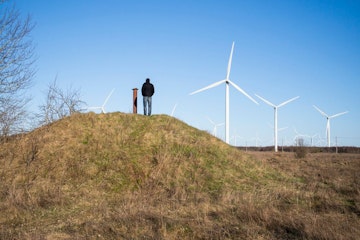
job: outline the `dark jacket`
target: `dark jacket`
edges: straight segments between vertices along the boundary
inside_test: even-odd
[[[149,80],[145,80],[147,81],[143,84],[142,89],[142,96],[146,96],[150,97],[153,96],[154,92],[155,92],[153,84],[151,84]]]

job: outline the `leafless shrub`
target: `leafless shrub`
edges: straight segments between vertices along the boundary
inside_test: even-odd
[[[295,150],[295,157],[298,158],[305,158],[307,154],[307,150],[306,147],[302,146],[303,147],[296,147]]]
[[[307,149],[305,145],[304,140],[303,138],[297,138],[296,145],[295,149],[294,150],[296,159],[297,158],[305,158],[307,153]]]
[[[81,106],[85,103],[80,100],[80,90],[74,90],[70,88],[65,91],[58,87],[56,81],[57,78],[55,78],[54,82],[49,85],[46,97],[46,103],[40,106],[40,113],[38,116],[41,124],[48,124],[55,121],[71,115],[74,113],[81,111]]]

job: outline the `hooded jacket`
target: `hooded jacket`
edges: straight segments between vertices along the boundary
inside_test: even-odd
[[[149,97],[153,96],[154,92],[155,92],[153,84],[151,84],[149,79],[146,79],[146,82],[143,84],[142,89],[142,96],[146,96]]]

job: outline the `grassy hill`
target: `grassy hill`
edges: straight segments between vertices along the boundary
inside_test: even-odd
[[[28,133],[3,140],[0,146],[0,239],[360,239],[360,181],[359,177],[360,157],[354,154],[313,154],[297,160],[292,153],[248,153],[229,146],[206,132],[198,130],[174,118],[164,115],[147,116],[121,113],[100,114],[89,113],[74,115]]]

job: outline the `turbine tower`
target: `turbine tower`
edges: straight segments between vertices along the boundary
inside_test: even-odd
[[[87,108],[90,110],[91,109],[101,109],[101,113],[106,113],[105,110],[105,106],[110,97],[113,93],[115,89],[112,89],[112,90],[107,97],[104,102],[102,106],[96,107],[91,107]]]
[[[231,67],[232,58],[234,46],[234,42],[233,41],[228,64],[226,78],[196,91],[195,91],[189,94],[192,95],[203,91],[217,86],[223,83],[227,84],[226,85],[225,92],[225,141],[228,145],[229,143],[229,86],[230,84],[256,104],[259,104],[243,90],[229,79]]]
[[[327,121],[326,130],[327,142],[329,148],[330,146],[330,119],[337,117],[344,114],[348,113],[348,111],[343,112],[330,116],[329,116],[317,107],[314,104],[313,106],[314,108],[320,112],[320,114],[324,116],[325,118],[326,116]]]
[[[274,104],[258,95],[255,94],[255,95],[267,104],[273,107],[274,109],[274,148],[276,153],[278,150],[278,137],[277,120],[277,114],[278,108],[283,106],[299,98],[299,96],[295,97],[284,102],[278,105],[274,105]]]

